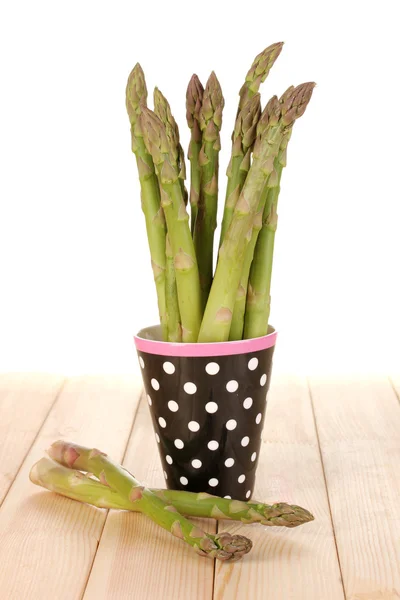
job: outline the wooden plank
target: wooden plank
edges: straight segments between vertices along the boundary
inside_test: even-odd
[[[130,513],[113,511],[109,513],[84,598],[86,600],[129,600],[133,598],[150,599],[159,598],[163,600],[207,600],[212,598],[214,566],[213,561],[198,557],[191,549],[142,515]],[[124,463],[128,470],[132,471],[139,480],[150,486],[161,487],[165,486],[147,403],[142,401],[136,419]],[[199,524],[208,531],[215,533],[215,520],[198,520]]]
[[[64,378],[57,376],[38,374],[12,374],[2,374],[0,378],[0,506],[37,434],[54,402],[63,384]]]
[[[231,525],[227,522],[220,524],[224,529],[250,537],[254,544],[252,552],[241,561],[228,566],[216,564],[215,595],[216,600],[231,598],[258,600],[292,600],[296,599],[319,600],[340,600],[344,598],[322,466],[307,383],[304,379],[278,377],[274,380],[268,399],[268,405],[254,497],[266,502],[283,501],[302,505],[313,512],[316,521],[294,529],[270,528],[259,525]]]
[[[73,600],[81,598],[83,593],[106,517],[106,511],[78,503],[51,493],[33,485],[27,477],[34,462],[41,458],[46,448],[55,440],[61,438],[68,439],[87,445],[100,447],[117,459],[123,457],[141,390],[140,386],[131,378],[99,377],[84,377],[70,380],[65,386],[21,468],[0,510],[0,596],[9,600],[55,598],[59,600]]]
[[[388,380],[380,379],[360,381],[349,379],[331,381],[311,379],[311,389],[320,441],[346,596],[352,600],[398,600],[400,596],[400,521],[398,515],[400,491],[400,410],[398,401]]]
[[[393,375],[390,377],[390,381],[393,387],[397,397],[400,403],[400,374],[395,374],[397,375]]]

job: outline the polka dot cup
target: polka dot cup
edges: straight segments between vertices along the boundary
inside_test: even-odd
[[[135,339],[143,380],[167,487],[214,494],[244,500],[250,498],[253,491],[266,407],[266,398],[269,387],[276,333],[273,329],[268,335],[259,338],[234,342],[202,344],[175,344],[160,341],[160,328],[156,326],[141,330]]]

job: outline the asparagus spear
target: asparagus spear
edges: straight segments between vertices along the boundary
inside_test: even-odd
[[[222,533],[215,535],[207,534],[177,511],[175,507],[169,504],[143,486],[125,469],[113,461],[104,453],[96,449],[92,449],[66,442],[58,441],[53,444],[48,451],[49,456],[56,462],[64,466],[81,470],[85,470],[95,475],[103,485],[108,486],[127,500],[136,509],[151,518],[154,522],[189,544],[202,556],[224,560],[238,560],[252,548],[252,542],[244,536]],[[40,466],[36,465],[31,478],[34,483],[41,480]]]
[[[253,153],[253,162],[239,198],[236,204],[233,217],[219,252],[217,267],[201,327],[198,342],[220,342],[228,340],[231,326],[234,305],[242,271],[246,248],[251,238],[255,215],[262,196],[266,181],[273,170],[273,162],[278,150],[283,128],[281,121],[280,105],[277,98],[273,97],[262,114],[257,127],[257,136]]]
[[[238,112],[242,109],[251,98],[257,93],[262,82],[264,82],[276,60],[280,54],[284,43],[282,42],[272,44],[255,57],[251,67],[246,76],[245,82],[242,87],[239,93],[240,98],[239,103]]]
[[[184,152],[180,142],[179,128],[172,114],[170,106],[167,100],[163,95],[160,90],[156,87],[154,91],[154,111],[164,125],[165,127],[167,136],[171,142],[171,151],[178,168],[179,173],[178,175],[185,204],[187,204],[188,194],[184,182],[186,178],[186,170]]]
[[[222,114],[224,103],[222,92],[219,82],[214,72],[212,72],[207,82],[199,115],[199,121],[202,134],[202,144],[199,155],[199,161],[201,173],[201,188],[194,231],[194,241],[199,268],[203,310],[206,304],[213,277],[213,250],[214,234],[217,222],[218,184],[218,157],[221,146],[220,141],[220,131],[222,123]]]
[[[187,88],[186,99],[186,117],[188,125],[191,130],[191,138],[189,146],[188,155],[191,165],[191,181],[190,194],[191,216],[191,229],[192,235],[194,234],[195,224],[197,216],[198,206],[200,196],[201,176],[201,171],[199,161],[199,156],[202,144],[202,136],[200,126],[200,111],[203,99],[204,89],[197,75],[193,74]]]
[[[260,199],[258,210],[253,225],[252,233],[250,241],[246,248],[245,256],[239,285],[237,293],[233,312],[229,340],[241,340],[243,335],[247,295],[249,276],[258,237],[262,228],[263,220],[263,214],[268,215],[270,211],[273,194],[271,190],[275,191],[278,184],[278,172],[276,166],[279,162],[279,158],[286,147],[292,130],[292,125],[287,128],[280,145],[278,156],[274,163],[274,169],[267,181],[266,185]],[[284,98],[293,91],[294,87],[292,85],[285,93],[280,100],[281,104]],[[266,273],[260,272],[258,277],[262,278]],[[265,109],[268,112],[268,103]]]
[[[181,326],[176,281],[176,277],[172,250],[168,234],[167,233],[166,242],[166,311],[167,321],[168,341],[176,343],[182,341],[182,330]]]
[[[223,219],[220,238],[220,247],[232,219],[234,207],[242,189],[250,164],[250,155],[255,139],[255,133],[256,125],[260,115],[259,101],[254,101],[255,97],[259,96],[258,91],[261,84],[267,77],[271,69],[281,52],[283,46],[283,42],[273,44],[256,56],[239,93],[240,97],[236,122],[232,137],[232,155],[227,171],[228,178]]]
[[[247,246],[251,239],[255,214],[262,208],[263,192],[267,182],[274,169],[274,160],[278,154],[281,142],[288,128],[303,114],[310,99],[314,83],[305,83],[291,90],[282,104],[275,96],[271,99],[259,122],[253,156],[253,162],[242,191],[234,211],[234,215],[220,250],[217,268],[199,334],[198,342],[228,341],[237,290],[239,285]]]
[[[252,231],[250,240],[246,248],[240,281],[237,291],[233,310],[231,326],[229,334],[229,341],[241,340],[243,337],[244,324],[246,305],[248,282],[250,270],[257,241],[258,235],[262,228],[263,216],[262,209],[255,216],[253,223]],[[266,195],[264,191],[261,198],[261,203],[266,196]]]
[[[270,505],[257,502],[245,502],[221,498],[204,493],[195,493],[184,491],[153,489],[149,490],[169,505],[175,506],[179,513],[189,516],[240,521],[247,524],[258,523],[268,526],[282,526],[292,528],[313,520],[312,514],[299,506],[280,503]],[[128,498],[84,473],[61,465],[49,458],[43,458],[31,468],[30,478],[32,482],[47,489],[72,499],[90,504],[100,508],[137,511],[136,504],[131,503]]]
[[[172,114],[169,103],[158,88],[154,89],[154,111],[164,125],[167,136],[171,142],[171,151],[175,162],[179,171],[178,175],[182,193],[185,203],[187,203],[187,192],[184,183],[186,176],[184,153],[180,143],[179,128]],[[182,342],[182,337],[176,280],[173,256],[170,240],[167,233],[166,242],[166,312],[168,339],[169,342]]]
[[[270,309],[270,292],[275,235],[277,227],[277,207],[282,171],[286,164],[287,145],[290,139],[294,122],[286,128],[286,132],[281,141],[279,152],[274,164],[275,172],[273,183],[269,181],[267,185],[268,191],[267,198],[264,209],[262,228],[258,236],[249,278],[244,326],[244,338],[247,339],[267,335]],[[291,110],[298,108],[301,114],[303,114],[312,94],[315,83],[310,83],[305,85],[302,91],[302,98],[299,98],[297,106],[292,101],[293,88],[289,88],[280,99],[281,106],[291,106]]]
[[[199,275],[194,246],[188,223],[188,217],[179,180],[179,169],[174,156],[174,143],[160,119],[150,110],[143,106],[140,118],[145,144],[152,157],[156,167],[161,191],[161,205],[164,211],[171,245],[174,258],[174,264],[178,294],[178,299],[182,328],[182,341],[187,342],[193,342],[197,340],[202,314]]]
[[[232,219],[234,209],[247,176],[250,166],[250,157],[252,149],[256,136],[256,126],[261,114],[260,101],[260,95],[257,93],[249,100],[239,112],[235,123],[235,127],[232,136],[232,152],[227,171],[227,178],[228,176],[224,211],[220,239],[220,247]]]
[[[147,97],[147,91],[144,74],[138,62],[129,76],[126,89],[126,105],[131,127],[132,150],[135,154],[139,176],[141,191],[142,209],[145,216],[147,235],[150,251],[153,273],[157,292],[159,316],[163,334],[163,339],[167,340],[165,292],[165,269],[166,265],[165,252],[165,241],[166,231],[164,215],[160,203],[160,192],[152,158],[146,149],[139,121],[142,106],[146,105]]]

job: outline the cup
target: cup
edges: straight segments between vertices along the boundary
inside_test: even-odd
[[[216,343],[172,343],[161,341],[161,326],[153,326],[141,330],[134,338],[141,368],[144,385],[167,487],[195,492],[204,492],[240,500],[248,500],[253,492],[266,408],[266,400],[270,382],[273,355],[277,334],[272,327],[265,336],[254,339]]]

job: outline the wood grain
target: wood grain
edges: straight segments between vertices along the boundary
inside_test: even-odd
[[[37,434],[56,398],[62,386],[64,378],[57,376],[34,374],[22,374],[12,373],[0,375],[0,506]]]
[[[385,379],[370,379],[363,381],[347,379],[337,380],[323,380],[311,379],[311,388],[323,459],[345,590],[348,600],[398,600],[400,596],[400,521],[398,516],[400,492],[400,408],[398,400],[389,381]]]
[[[280,377],[274,380],[269,396],[266,420],[262,437],[263,441],[257,475],[257,482],[254,497],[267,502],[284,501],[301,505],[313,512],[316,521],[294,529],[270,528],[259,525],[246,526],[224,522],[220,526],[230,531],[248,536],[254,541],[253,551],[241,561],[230,565],[216,564],[215,593],[216,600],[231,598],[258,600],[290,600],[294,599],[321,600],[343,600],[344,597],[324,479],[309,393],[306,381],[302,379]]]
[[[68,439],[87,445],[99,446],[118,460],[122,458],[130,432],[141,389],[131,378],[85,377],[71,380],[67,382],[19,472],[0,509],[0,597],[9,600],[55,598],[59,600],[77,600],[82,596],[105,521],[107,512],[52,494],[33,485],[28,478],[30,468],[43,454],[45,449],[55,440],[61,438]],[[36,398],[33,392],[30,401],[35,402]]]
[[[199,558],[191,549],[142,515],[123,512],[111,512],[108,516],[84,598],[86,600],[129,600],[133,598],[150,599],[159,598],[165,600],[211,600],[212,595],[214,563],[210,560]],[[147,403],[142,401],[134,426],[124,463],[128,470],[132,471],[139,480],[150,486],[161,487],[165,486]],[[198,520],[199,524],[210,532],[215,533],[215,520]]]

